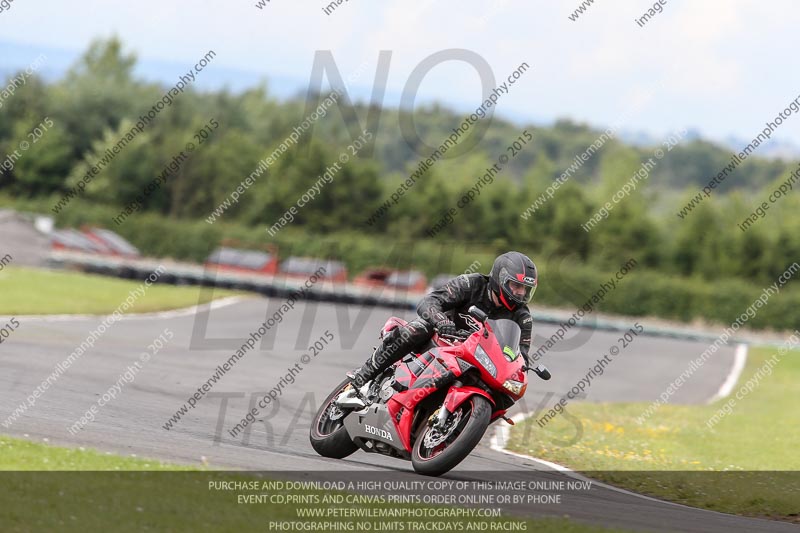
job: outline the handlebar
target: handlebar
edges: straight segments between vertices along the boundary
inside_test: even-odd
[[[462,330],[458,330],[453,334],[443,334],[437,331],[437,333],[440,337],[447,338],[452,338],[460,340],[464,340],[474,333],[476,332],[472,330],[460,329]]]
[[[443,334],[437,331],[438,336],[446,340],[453,339],[463,341],[477,331],[462,329],[457,331],[453,334]],[[535,367],[532,367],[527,364],[523,366],[523,371],[527,372],[533,370],[537,375],[537,376],[543,380],[550,380],[552,376],[548,369],[543,365],[540,364]]]

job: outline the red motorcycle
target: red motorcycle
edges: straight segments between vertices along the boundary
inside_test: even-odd
[[[430,349],[419,354],[410,354],[360,389],[361,400],[354,393],[347,378],[324,400],[313,421],[310,433],[311,446],[323,457],[344,458],[359,449],[410,460],[416,473],[435,476],[443,474],[465,459],[482,438],[489,424],[501,418],[513,424],[505,415],[508,409],[525,394],[527,386],[526,367],[519,351],[520,328],[513,320],[490,320],[482,310],[474,306],[469,309],[473,330],[459,330],[455,335],[433,335]],[[406,321],[393,316],[384,325],[380,338]],[[550,373],[540,365],[533,370],[543,379],[550,379]]]

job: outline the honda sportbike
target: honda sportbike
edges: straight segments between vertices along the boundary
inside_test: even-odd
[[[516,322],[506,319],[489,320],[485,312],[473,306],[468,310],[472,329],[458,331],[452,335],[434,334],[428,347],[420,353],[408,355],[356,392],[348,378],[339,384],[323,402],[311,424],[310,439],[313,448],[323,457],[344,458],[358,450],[411,460],[414,470],[422,474],[436,476],[447,472],[466,458],[481,439],[490,424],[500,419],[513,423],[506,415],[507,410],[524,395],[527,387],[526,371],[533,370],[543,379],[550,379],[549,371],[541,365],[533,369],[526,366],[519,350],[521,330]],[[380,332],[382,339],[394,328],[407,324],[403,319],[391,317]]]

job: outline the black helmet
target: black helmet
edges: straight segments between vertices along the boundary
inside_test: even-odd
[[[526,305],[532,298],[538,284],[538,273],[535,264],[526,255],[512,250],[497,257],[490,272],[489,288],[507,309],[513,310],[520,305]]]

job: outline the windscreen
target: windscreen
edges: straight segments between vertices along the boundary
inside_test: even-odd
[[[501,348],[509,347],[515,354],[519,352],[519,343],[521,335],[521,330],[519,326],[515,321],[508,319],[493,319],[488,321],[489,324],[498,340]]]

